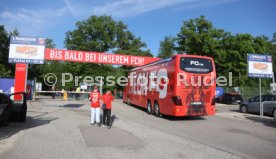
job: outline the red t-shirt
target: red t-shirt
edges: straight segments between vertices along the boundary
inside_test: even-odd
[[[100,106],[100,99],[101,97],[99,92],[91,92],[90,95],[91,103],[91,107],[95,108],[99,108]]]
[[[112,107],[112,105],[111,104],[114,98],[112,95],[109,95],[105,94],[104,96],[103,94],[102,100],[103,98],[103,103],[106,104],[106,109],[111,109]]]

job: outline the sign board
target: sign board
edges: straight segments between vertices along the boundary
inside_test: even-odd
[[[9,57],[9,63],[19,63],[38,64],[43,64],[44,62],[45,41],[45,38],[30,37],[22,36],[11,36],[10,42]]]
[[[103,53],[93,52],[81,51],[65,50],[61,50],[46,48],[45,51],[45,60],[54,60],[65,61],[78,62],[97,63],[106,64],[119,65],[140,66],[153,62],[160,60],[160,58],[147,57],[139,56],[132,56],[119,54]]]
[[[82,83],[81,85],[80,83],[80,88],[84,90],[88,89],[87,88],[87,84],[86,83]]]
[[[248,76],[252,78],[273,78],[273,73],[272,60],[272,56],[268,55],[253,54],[249,54],[247,55],[248,65]]]
[[[262,94],[261,78],[272,78],[274,79],[272,63],[272,56],[268,55],[254,54],[249,54],[247,55],[248,65],[248,76],[252,78],[259,78],[260,95],[260,99],[259,103],[260,107],[260,117],[263,118],[263,107],[261,98]]]
[[[216,87],[215,98],[217,98],[223,95],[224,93],[224,89],[221,87]]]
[[[42,91],[42,83],[36,83],[36,88],[35,86],[36,90],[37,91]]]

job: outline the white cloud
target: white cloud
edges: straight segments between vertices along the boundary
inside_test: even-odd
[[[175,6],[185,8],[192,8],[208,6],[220,4],[229,2],[235,0],[118,0],[114,1],[106,2],[105,4],[97,6],[93,6],[89,9],[87,9],[91,12],[86,14],[93,14],[100,15],[104,14],[111,15],[115,17],[127,17],[139,15],[148,12],[160,9],[162,9]]]
[[[168,7],[182,3],[183,1],[188,2],[194,1],[192,0],[169,0],[171,1],[165,0],[118,0],[120,1],[111,2],[101,6],[92,7],[92,9],[91,9],[94,14],[103,14],[112,15],[116,17],[126,17],[133,16],[148,12],[153,10],[160,9]]]
[[[63,1],[65,2],[65,8],[67,8],[69,10],[72,15],[76,17],[77,14],[76,13],[74,9],[74,6],[72,6],[71,2],[68,0]]]
[[[227,3],[236,0],[96,0],[83,2],[78,0],[65,0],[66,7],[69,9],[71,14],[75,17],[84,19],[91,15],[104,15],[102,14],[110,15],[117,18],[122,18],[135,16],[152,11],[172,7],[179,7],[185,9],[189,8],[207,7],[215,5]]]
[[[52,20],[63,16],[70,12],[68,7],[64,5],[64,7],[56,9],[44,9],[32,10],[24,8],[19,9],[15,10],[5,10],[1,12],[0,13],[0,21],[5,25],[6,29],[10,31],[16,28],[18,29],[20,33],[28,35],[40,34],[44,33],[42,32],[53,24],[50,23]]]
[[[33,35],[42,34],[49,30],[53,25],[58,26],[62,25],[65,19],[69,17],[77,20],[81,20],[86,18],[91,15],[104,15],[102,14],[110,15],[116,18],[123,18],[135,16],[152,11],[172,7],[178,7],[186,9],[189,8],[193,8],[205,6],[210,6],[229,2],[235,0],[99,0],[87,1],[84,3],[77,0],[63,0],[62,3],[64,4],[59,7],[52,7],[41,9],[42,8],[32,9],[27,9],[28,6],[16,6],[20,8],[18,9],[4,10],[0,11],[0,21],[9,31],[17,28],[20,33],[27,35]]]

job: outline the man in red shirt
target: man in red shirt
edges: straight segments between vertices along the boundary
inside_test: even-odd
[[[95,86],[93,91],[90,93],[90,97],[89,99],[91,102],[91,125],[94,125],[95,124],[95,120],[96,118],[96,122],[99,127],[100,125],[100,101],[101,97],[99,92],[97,86]]]
[[[105,95],[102,97],[103,101],[104,105],[105,103],[105,108],[103,108],[103,126],[107,125],[107,128],[110,129],[111,127],[110,118],[111,116],[112,102],[114,99],[114,98],[111,93],[111,91],[107,91]],[[107,117],[107,122],[106,120]]]

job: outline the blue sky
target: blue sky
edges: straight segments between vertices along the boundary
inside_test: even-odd
[[[184,21],[204,15],[213,23],[214,27],[223,29],[233,33],[249,33],[255,36],[265,35],[271,38],[273,33],[276,32],[276,0],[183,0],[88,0],[84,1],[78,0],[50,0],[46,1],[32,0],[1,0],[0,11],[0,25],[5,25],[5,28],[9,31],[17,28],[21,35],[52,38],[58,49],[64,49],[64,44],[65,32],[74,30],[76,21],[84,20],[93,15],[111,15],[114,19],[123,21],[136,36],[141,37],[143,41],[147,43],[147,47],[154,55],[158,55],[159,43],[167,35],[175,36],[179,31]]]

